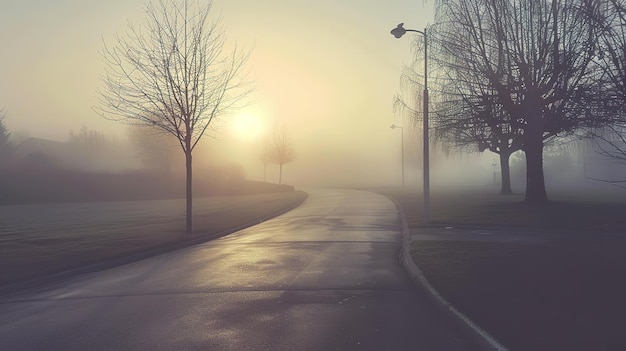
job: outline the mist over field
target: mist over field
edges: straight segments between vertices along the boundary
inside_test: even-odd
[[[213,3],[213,14],[220,14],[230,43],[252,48],[248,77],[254,82],[255,91],[242,106],[217,120],[194,152],[195,179],[201,182],[208,179],[241,179],[272,183],[282,183],[298,187],[373,187],[402,185],[402,136],[404,140],[405,185],[420,188],[422,183],[421,130],[413,127],[413,121],[393,110],[394,95],[402,92],[400,80],[403,65],[414,59],[414,45],[421,40],[420,36],[395,39],[388,32],[399,23],[406,22],[407,27],[422,28],[433,21],[432,3],[397,1],[391,5],[366,0],[355,6],[328,1],[297,4],[284,0],[262,5],[255,1],[232,2],[219,0]],[[99,53],[128,22],[142,23],[144,0],[109,2],[105,5],[91,6],[65,0],[53,4],[41,0],[7,5],[0,15],[0,38],[10,55],[0,56],[0,107],[5,106],[5,121],[20,160],[26,159],[34,173],[41,172],[42,165],[95,173],[121,173],[149,171],[179,177],[184,173],[182,152],[175,140],[154,143],[167,146],[156,159],[142,150],[141,144],[155,150],[147,139],[142,141],[130,127],[101,118],[92,110],[97,103],[95,92],[102,84],[103,61]],[[624,169],[611,160],[602,158],[593,147],[581,148],[573,143],[563,149],[546,147],[544,163],[547,187],[611,187],[603,181],[624,178]],[[460,186],[497,188],[500,176],[498,155],[489,152],[461,153],[451,145],[431,146],[431,185],[433,189]],[[295,157],[281,169],[275,164],[261,161],[263,144],[278,128],[283,128]],[[525,167],[522,153],[517,152],[511,159],[513,190],[519,193],[525,190]],[[69,175],[58,173],[56,182],[72,183]],[[403,126],[403,130],[389,128],[391,124]],[[87,139],[77,141],[83,130]]]
[[[26,174],[18,173],[13,179],[12,191],[29,186],[33,192],[38,187],[45,187],[40,178],[52,179],[49,184],[64,184],[64,188],[80,187],[83,178],[83,187],[91,188],[92,193],[129,193],[125,187],[119,188],[124,179],[134,178],[128,186],[138,189],[143,185],[145,193],[157,187],[162,197],[173,198],[183,196],[184,158],[179,146],[163,135],[145,137],[142,143],[132,142],[128,139],[103,137],[100,141],[77,140],[81,133],[76,133],[75,139],[61,142],[32,138],[22,141],[15,149],[13,165],[27,165]],[[283,166],[282,183],[296,188],[317,187],[341,187],[372,188],[389,186],[398,187],[402,185],[402,160],[400,140],[393,140],[383,148],[370,150],[364,145],[358,145],[358,140],[337,146],[306,140],[306,131],[295,128],[288,135],[296,153],[295,160]],[[247,180],[264,183],[278,184],[279,170],[276,164],[262,162],[258,141],[240,141],[224,133],[221,138],[205,140],[194,153],[194,176],[199,196],[210,195],[209,184],[219,184],[230,188],[237,187],[239,181]],[[610,189],[615,187],[603,180],[615,180],[624,174],[624,166],[603,157],[587,143],[579,142],[563,148],[547,148],[544,156],[547,191],[569,189],[574,192],[590,189]],[[483,189],[488,192],[497,192],[502,179],[497,155],[489,152],[478,153],[444,152],[441,146],[435,144],[431,151],[431,187],[433,191],[447,191],[457,188],[470,188]],[[422,157],[419,141],[406,138],[404,152],[405,186],[422,189]],[[525,167],[524,154],[518,151],[511,159],[511,179],[514,192],[523,194],[525,187]],[[110,179],[95,188],[86,178]],[[10,164],[4,167],[4,179],[10,179],[6,172]],[[302,133],[305,137],[295,138]]]
[[[401,350],[523,350],[624,350],[626,227],[626,0],[385,0],[56,0],[0,1],[0,350],[156,349],[269,350]]]

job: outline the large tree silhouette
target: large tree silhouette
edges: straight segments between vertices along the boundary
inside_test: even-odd
[[[543,174],[543,149],[545,141],[591,126],[609,123],[602,115],[592,113],[584,103],[592,90],[597,73],[592,61],[597,53],[597,30],[593,18],[600,10],[598,2],[591,0],[480,0],[473,1],[455,0],[440,0],[437,7],[435,32],[437,55],[432,56],[445,73],[445,85],[455,87],[456,100],[466,102],[476,100],[486,93],[493,91],[493,101],[520,130],[523,151],[526,155],[526,203],[542,203],[548,201]]]

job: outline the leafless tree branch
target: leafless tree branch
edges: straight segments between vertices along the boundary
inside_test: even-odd
[[[98,91],[99,104],[94,110],[105,118],[126,124],[154,127],[174,136],[185,154],[187,174],[187,231],[191,233],[191,196],[192,152],[198,143],[215,122],[228,111],[236,107],[238,102],[250,92],[251,87],[246,78],[245,65],[252,52],[237,47],[227,49],[225,33],[219,19],[209,22],[211,3],[201,2],[197,0],[156,0],[146,5],[146,22],[142,26],[129,23],[126,32],[114,34],[114,45],[108,45],[105,40],[101,54],[106,67],[102,77],[103,88]]]

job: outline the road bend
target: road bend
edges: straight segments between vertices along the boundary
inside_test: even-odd
[[[220,239],[104,271],[84,275],[0,299],[0,350],[346,350],[469,350],[469,344],[415,289],[398,260],[401,244],[400,219],[393,202],[383,196],[364,191],[315,189],[300,207],[280,216]]]

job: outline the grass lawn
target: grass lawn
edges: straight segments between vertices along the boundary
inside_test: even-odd
[[[522,203],[523,195],[498,195],[496,189],[487,189],[479,191],[458,190],[432,193],[431,225],[438,226],[527,229],[537,232],[545,231],[548,241],[537,243],[517,243],[474,241],[446,241],[442,240],[414,241],[411,248],[412,257],[430,282],[444,297],[511,350],[626,350],[626,221],[626,191],[618,189],[605,193],[550,193],[552,203],[532,208]],[[416,189],[378,189],[377,191],[397,199],[407,214],[410,227],[422,227],[421,197]],[[548,234],[555,231],[565,234],[557,236]],[[585,234],[568,237],[567,233]],[[618,234],[607,238],[606,233]]]
[[[294,207],[306,198],[306,193],[298,191],[270,193],[255,195],[194,198],[194,235],[185,234],[185,199],[169,200],[87,203],[47,204],[11,206],[0,206],[0,286],[39,277],[144,251],[168,247],[204,237],[211,236],[239,227],[253,224],[264,218]]]

